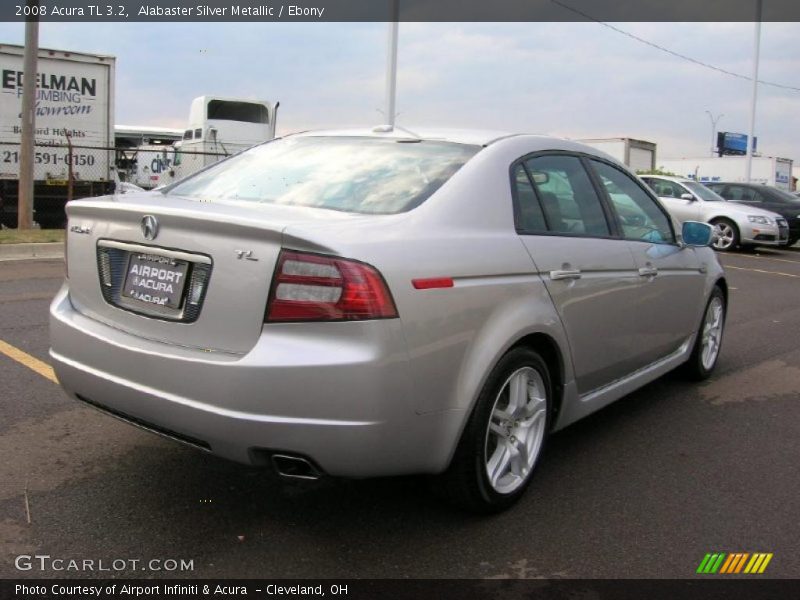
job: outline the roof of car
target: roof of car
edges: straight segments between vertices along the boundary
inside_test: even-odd
[[[650,178],[661,179],[681,183],[685,183],[689,182],[694,183],[698,183],[694,180],[689,178],[676,176],[658,175],[645,173],[640,175],[640,177],[645,178]]]
[[[430,141],[443,141],[468,145],[487,146],[501,139],[527,134],[512,133],[503,131],[471,129],[438,129],[412,127],[408,128],[397,126],[391,129],[387,126],[380,126],[370,129],[352,129],[309,131],[292,134],[293,136],[314,137],[366,137],[411,140],[419,139]]]
[[[705,183],[717,185],[734,185],[746,187],[751,187],[768,188],[773,189],[773,187],[762,183],[752,182],[749,183],[745,182],[723,181],[715,181],[711,182],[702,182]]]

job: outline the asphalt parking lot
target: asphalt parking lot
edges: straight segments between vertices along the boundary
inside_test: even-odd
[[[0,434],[0,577],[117,576],[158,577],[456,577],[668,577],[691,577],[706,552],[774,552],[764,577],[800,577],[800,476],[800,251],[766,251],[722,255],[731,288],[729,319],[718,368],[712,380],[697,386],[672,374],[553,436],[531,490],[514,509],[496,517],[480,518],[455,511],[431,497],[422,478],[286,484],[259,470],[219,460],[120,423],[66,398],[37,362],[26,365],[9,357],[14,347],[46,363],[48,345],[47,306],[61,282],[62,261],[0,262],[0,343]],[[192,560],[193,571],[173,572],[127,568],[118,572],[17,571],[13,558],[24,553],[81,560]]]

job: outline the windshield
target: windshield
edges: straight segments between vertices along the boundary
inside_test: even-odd
[[[683,181],[682,184],[700,198],[705,201],[726,201],[723,197],[704,185],[693,181]]]
[[[407,211],[421,204],[449,179],[457,170],[479,151],[480,147],[445,142],[354,137],[289,137],[255,147],[216,165],[170,188],[167,194],[201,199],[205,201],[230,200],[325,208],[353,213],[390,214]]]
[[[775,188],[771,188],[771,191],[781,202],[785,202],[795,204],[800,204],[800,197],[792,193],[779,189]]]

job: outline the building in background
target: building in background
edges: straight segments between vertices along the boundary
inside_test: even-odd
[[[577,141],[598,149],[604,151],[636,172],[643,171],[651,171],[656,168],[656,156],[657,144],[652,142],[624,137],[618,138],[582,139]]]
[[[745,178],[747,156],[723,156],[718,157],[683,158],[675,159],[662,159],[658,161],[659,168],[665,171],[671,172],[679,176],[694,179],[700,182],[713,182],[717,181],[744,182]],[[751,181],[772,186],[787,191],[792,189],[792,179],[793,161],[787,158],[760,156],[753,156],[752,161]]]

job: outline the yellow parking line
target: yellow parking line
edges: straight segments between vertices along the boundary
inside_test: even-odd
[[[759,269],[746,268],[742,267],[738,267],[729,265],[725,265],[724,268],[727,269],[732,269],[746,271],[768,274],[788,277],[793,278],[800,278],[800,275]]]
[[[51,366],[0,339],[0,353],[6,356],[28,368],[45,378],[55,383],[58,383],[55,374]]]

